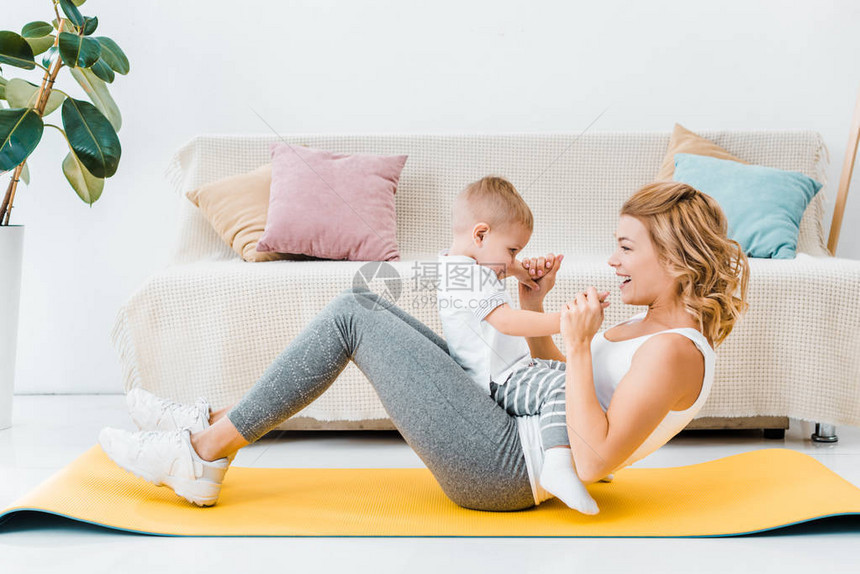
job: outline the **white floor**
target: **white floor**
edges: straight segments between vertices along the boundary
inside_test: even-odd
[[[28,572],[132,572],[175,571],[192,572],[239,571],[316,572],[339,571],[362,572],[434,572],[444,568],[451,572],[483,572],[495,568],[518,572],[711,572],[809,572],[813,567],[832,572],[860,571],[860,520],[834,519],[820,527],[799,525],[786,530],[734,538],[581,538],[577,539],[407,538],[187,538],[138,535],[83,524],[63,518],[14,518],[0,528],[0,573]],[[12,428],[0,431],[0,511],[94,445],[101,426],[136,429],[125,409],[124,395],[16,395]],[[395,432],[351,432],[273,433],[239,452],[233,464],[240,466],[273,467],[420,467],[424,465]],[[760,431],[686,431],[635,467],[659,467],[688,465],[760,448],[790,448],[809,454],[854,484],[860,486],[860,427],[838,427],[839,442],[826,445],[809,440],[814,424],[793,419],[784,441],[763,439]]]

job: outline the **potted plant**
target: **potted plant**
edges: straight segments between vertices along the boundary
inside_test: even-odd
[[[129,61],[116,43],[108,37],[93,35],[98,26],[98,18],[83,16],[78,8],[86,0],[49,0],[53,6],[53,23],[38,21],[27,23],[20,32],[0,31],[0,64],[28,70],[42,69],[44,73],[39,86],[20,78],[7,78],[0,66],[0,173],[12,173],[0,207],[0,429],[11,426],[24,225],[10,225],[15,194],[20,182],[29,183],[30,174],[26,162],[41,140],[45,126],[58,130],[68,143],[69,151],[62,163],[62,170],[71,187],[84,202],[91,205],[102,195],[104,180],[116,174],[122,150],[117,134],[121,127],[121,115],[107,88],[117,74],[128,74]],[[62,68],[67,69],[90,100],[75,99],[54,86]],[[63,127],[46,120],[48,115],[58,111]]]

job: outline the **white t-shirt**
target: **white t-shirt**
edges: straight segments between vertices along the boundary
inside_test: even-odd
[[[488,394],[490,380],[502,385],[511,372],[531,362],[530,350],[524,337],[506,335],[497,330],[483,319],[495,308],[505,303],[514,306],[511,297],[492,269],[477,264],[476,260],[464,255],[448,255],[448,248],[439,251],[439,283],[437,289],[437,303],[444,334],[450,354],[472,378],[479,387]]]

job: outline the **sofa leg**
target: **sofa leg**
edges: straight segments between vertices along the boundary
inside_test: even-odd
[[[764,438],[769,439],[783,440],[785,436],[785,428],[763,428],[763,434]]]
[[[811,436],[812,441],[816,442],[833,443],[838,441],[838,438],[835,432],[835,427],[836,426],[822,423],[816,423],[815,427],[815,431]]]

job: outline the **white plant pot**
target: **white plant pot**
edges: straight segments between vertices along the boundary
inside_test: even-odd
[[[0,429],[9,428],[12,424],[12,404],[13,400],[18,324],[24,229],[23,225],[0,226]]]

